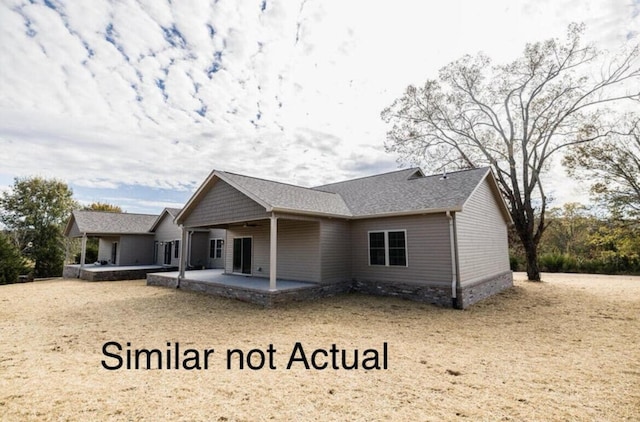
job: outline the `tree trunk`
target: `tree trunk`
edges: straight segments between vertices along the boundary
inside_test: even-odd
[[[529,281],[541,281],[541,277],[538,262],[538,257],[537,246],[534,241],[529,241],[527,242],[523,242],[527,263],[527,275]]]

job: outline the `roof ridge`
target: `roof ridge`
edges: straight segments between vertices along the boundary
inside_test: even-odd
[[[80,212],[100,213],[116,215],[131,215],[148,216],[152,216],[156,217],[158,215],[156,214],[137,213],[123,212],[112,211],[92,210],[77,209],[72,211],[73,212],[81,211]]]
[[[394,173],[406,172],[411,171],[420,170],[422,171],[420,167],[410,167],[408,168],[395,170],[390,172],[374,174],[366,176],[359,177],[351,179],[347,179],[339,181],[316,186],[311,189],[317,190],[321,190],[322,187],[327,186],[343,183],[366,179],[371,178],[383,176],[390,175]]]
[[[263,178],[251,176],[230,172],[218,170],[220,172],[224,174],[230,174],[230,175],[242,177],[250,179],[258,180],[271,183],[297,188],[303,189],[311,191],[319,191],[313,187],[307,187],[290,183],[284,182]],[[328,193],[334,193],[332,192],[325,192]]]
[[[444,173],[448,175],[472,171],[483,170],[490,169],[490,167],[488,166],[481,166],[483,167],[478,167],[466,169],[462,169],[451,171],[445,171]],[[443,172],[440,172],[441,173],[436,173],[425,175],[424,178],[437,177],[442,177]]]

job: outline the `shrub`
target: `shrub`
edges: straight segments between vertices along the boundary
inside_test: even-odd
[[[16,283],[18,280],[18,276],[27,272],[28,268],[26,264],[26,260],[21,256],[20,252],[5,234],[0,232],[0,284],[5,284]]]
[[[542,271],[551,272],[575,272],[579,270],[578,265],[577,259],[567,254],[548,253],[540,256],[539,259],[539,263]]]

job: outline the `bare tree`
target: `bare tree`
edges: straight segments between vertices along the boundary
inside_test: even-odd
[[[409,86],[403,96],[382,112],[382,118],[392,126],[387,135],[387,151],[399,153],[402,159],[426,165],[432,170],[440,170],[445,167],[470,168],[490,165],[510,208],[516,232],[527,256],[527,272],[529,280],[541,280],[537,259],[537,248],[546,226],[545,213],[547,203],[542,178],[550,163],[550,159],[570,146],[589,142],[607,135],[610,130],[606,120],[609,105],[626,100],[640,101],[640,93],[637,82],[640,77],[639,46],[619,52],[611,58],[605,58],[594,46],[582,44],[583,25],[573,24],[568,27],[566,40],[551,39],[543,42],[527,44],[521,57],[506,65],[493,65],[486,55],[465,56],[441,69],[438,80],[429,80],[421,87]]]
[[[640,116],[629,114],[624,116],[618,128],[607,138],[591,143],[572,146],[563,161],[570,174],[580,179],[592,182],[591,191],[593,195],[610,208],[615,216],[626,217],[640,217]]]

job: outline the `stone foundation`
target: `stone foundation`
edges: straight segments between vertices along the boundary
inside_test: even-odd
[[[429,303],[440,306],[448,307],[452,307],[451,288],[437,285],[422,285],[403,283],[372,281],[355,281],[353,284],[354,291],[372,295],[397,297],[420,302]]]
[[[296,301],[301,301],[312,300],[335,295],[347,292],[351,289],[351,283],[347,282],[324,285],[314,284],[310,283],[308,287],[273,291],[255,289],[219,284],[211,282],[183,279],[180,283],[180,289],[204,293],[238,300],[253,303],[267,307],[271,307],[279,304]],[[177,282],[176,278],[153,274],[147,275],[147,285],[176,288]]]
[[[438,306],[465,309],[478,301],[498,293],[507,288],[513,286],[512,272],[508,271],[502,274],[475,282],[457,290],[457,299],[452,301],[451,287],[442,285],[421,285],[404,283],[359,280],[323,285],[310,283],[309,287],[272,291],[225,285],[216,283],[184,279],[179,283],[181,289],[199,292],[257,304],[268,307],[287,302],[312,300],[349,292],[358,292],[371,295],[397,297],[404,299],[433,304]],[[147,285],[175,288],[177,284],[177,278],[153,274],[148,274],[147,279]]]
[[[510,271],[504,273],[463,286],[462,288],[457,290],[458,301],[456,307],[460,309],[464,309],[481,300],[496,294],[504,290],[513,286],[513,273]]]
[[[131,269],[118,269],[117,267],[113,267],[113,269],[101,271],[92,271],[72,266],[65,266],[63,270],[63,278],[77,278],[88,281],[115,281],[126,280],[145,279],[148,273],[155,272],[174,271],[178,269],[176,267]]]

